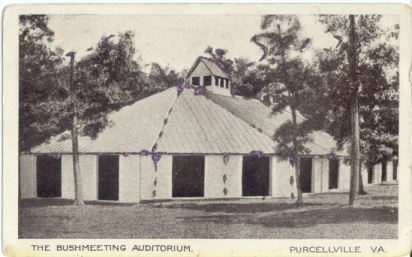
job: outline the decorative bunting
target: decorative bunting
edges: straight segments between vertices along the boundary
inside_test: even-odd
[[[150,152],[146,150],[142,150],[140,153],[141,156],[147,156],[151,155],[152,157],[153,162],[154,164],[154,168],[157,173],[157,164],[160,160],[161,158],[161,154],[157,152],[158,153],[154,152],[157,147],[156,143],[154,147],[153,146],[153,150],[154,151]]]
[[[197,87],[194,93],[196,96],[204,94],[205,90],[205,87],[201,86]]]
[[[294,166],[296,162],[296,155],[294,150],[292,150],[294,149],[290,150],[290,154],[289,161],[292,167],[294,167]]]
[[[59,159],[60,158],[60,154],[56,153],[49,153],[45,155],[51,157],[55,159]]]
[[[255,151],[251,151],[250,154],[256,158],[260,158],[262,157],[264,153],[262,151],[258,150],[253,150]]]
[[[294,181],[294,177],[292,176],[290,176],[290,184],[293,185]]]
[[[190,84],[186,83],[183,83],[177,86],[177,91],[178,95],[179,95],[183,92],[185,88],[190,88]]]
[[[162,154],[153,152],[152,155],[152,159],[154,163],[154,167],[156,172],[157,172],[157,162],[161,159],[161,155]]]
[[[229,154],[228,153],[224,153],[223,156],[223,161],[225,165],[228,163],[229,159]]]
[[[225,173],[223,176],[223,182],[226,183],[227,179],[227,177]]]
[[[224,188],[223,191],[224,195],[226,196],[228,192],[227,188]]]
[[[338,158],[334,152],[330,152],[332,153],[327,154],[325,157],[330,160],[338,160]]]
[[[147,156],[151,154],[150,152],[146,150],[142,150],[140,153],[141,156]]]
[[[124,152],[123,155],[125,157],[127,157],[131,154],[128,152]]]

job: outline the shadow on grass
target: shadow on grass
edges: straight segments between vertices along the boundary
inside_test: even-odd
[[[154,206],[157,208],[182,209],[192,210],[205,212],[209,212],[240,213],[251,213],[274,212],[279,212],[292,209],[301,209],[309,207],[321,207],[332,206],[332,205],[317,203],[305,203],[298,205],[291,203],[273,203],[267,202],[265,203],[212,203],[202,204],[190,203],[180,204],[166,205]]]
[[[191,222],[195,223],[200,222],[213,222],[213,223],[226,225],[241,224],[258,225],[271,228],[297,228],[312,227],[321,224],[357,223],[376,223],[380,224],[384,223],[389,224],[397,224],[398,220],[398,208],[393,208],[384,207],[380,208],[361,209],[347,208],[321,209],[298,212],[293,212],[274,214],[273,215],[269,214],[260,216],[248,215],[225,215],[199,216],[183,217],[184,222]]]
[[[40,207],[61,206],[69,206],[74,204],[74,200],[70,199],[58,198],[33,198],[29,199],[20,199],[19,202],[19,208],[36,207]],[[123,203],[112,201],[84,201],[86,205],[92,205],[113,206],[131,206],[135,204],[131,203]]]

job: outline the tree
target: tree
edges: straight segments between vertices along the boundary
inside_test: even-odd
[[[152,63],[150,72],[147,78],[148,88],[148,90],[150,94],[158,92],[171,87],[176,86],[183,83],[185,77],[184,73],[183,75],[168,67],[163,68],[160,64],[156,63]]]
[[[64,58],[62,57],[63,49],[51,49],[48,44],[54,40],[54,32],[48,28],[48,16],[44,15],[21,15],[19,18],[19,103],[19,113],[20,117],[19,128],[19,145],[20,151],[27,151],[32,147],[46,140],[51,134],[55,134],[61,132],[61,120],[54,118],[59,114],[65,116],[68,112],[66,100],[68,96],[67,85],[60,75],[66,72],[62,70]]]
[[[272,113],[275,114],[287,110],[291,112],[292,120],[281,125],[274,134],[274,138],[278,143],[275,151],[283,158],[290,157],[290,160],[295,169],[296,184],[297,192],[297,203],[302,203],[303,201],[300,179],[300,174],[299,155],[310,152],[303,144],[311,140],[307,135],[313,128],[314,121],[309,117],[303,122],[298,122],[298,112],[302,110],[305,105],[306,98],[317,84],[315,73],[316,67],[306,62],[300,57],[300,53],[304,52],[311,39],[302,39],[298,36],[301,29],[301,25],[297,16],[293,15],[268,15],[263,17],[261,27],[264,32],[254,36],[251,40],[261,46],[266,45],[264,56],[267,56],[268,65],[259,67],[262,71],[264,83],[267,85],[263,91],[266,94],[265,103],[272,106]]]
[[[389,38],[397,39],[398,31],[397,24],[391,31],[384,31],[379,27],[380,15],[341,16],[337,15],[322,15],[319,20],[325,25],[326,33],[330,33],[339,41],[335,49],[326,49],[320,55],[321,68],[329,85],[326,90],[330,100],[330,113],[324,117],[328,120],[329,126],[327,130],[338,142],[340,146],[350,141],[351,159],[351,187],[349,201],[349,205],[356,205],[361,184],[360,173],[360,149],[362,149],[362,157],[364,165],[370,166],[386,156],[393,155],[397,148],[397,98],[398,76],[397,71],[398,51],[396,46],[390,43]]]

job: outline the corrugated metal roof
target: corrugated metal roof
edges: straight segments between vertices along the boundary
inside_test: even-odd
[[[206,66],[212,74],[212,75],[221,77],[229,79],[229,77],[215,62],[208,58],[199,56],[189,71],[187,77],[190,77],[191,74],[200,62],[202,61]]]
[[[139,101],[118,111],[109,114],[109,119],[114,123],[98,135],[97,139],[93,140],[89,137],[79,136],[79,151],[83,153],[138,152],[142,150],[150,150],[157,143],[157,151],[171,153],[231,153],[246,154],[254,150],[260,150],[266,153],[273,153],[273,149],[276,144],[271,137],[278,127],[286,121],[291,119],[290,113],[286,112],[271,116],[271,109],[257,100],[252,99],[248,100],[241,97],[230,97],[217,95],[207,92],[203,95],[195,96],[193,89],[185,89],[178,98],[175,86],[169,89]],[[69,132],[68,131],[32,149],[31,153],[71,153],[72,146]],[[330,153],[331,149],[336,148],[336,143],[330,135],[321,131],[316,131],[311,134],[313,141],[306,144],[313,154],[324,155]],[[299,119],[305,119],[299,113]]]
[[[291,119],[291,112],[287,110],[282,113],[279,113],[275,115],[271,115],[272,111],[270,107],[266,106],[261,102],[255,99],[246,99],[239,96],[231,97],[214,94],[207,92],[206,96],[215,103],[221,106],[231,113],[256,127],[262,129],[268,136],[272,136],[274,133],[282,124]],[[315,131],[309,135],[314,141],[306,143],[305,146],[311,150],[311,154],[318,155],[324,155],[330,153],[332,150],[337,148],[336,141],[328,134],[322,131]],[[301,121],[305,119],[299,112],[296,117]],[[338,152],[338,154],[346,154],[343,152]]]
[[[204,95],[194,96],[194,89],[185,89],[176,101],[173,110],[168,118],[168,122],[163,131],[163,135],[158,142],[158,151],[162,152],[183,153],[238,153],[247,154],[254,150],[260,150],[266,153],[273,153],[273,148],[275,145],[271,138],[261,133],[242,120],[208,99]]]
[[[174,87],[141,100],[129,106],[124,107],[118,111],[110,113],[108,118],[113,122],[112,126],[107,128],[94,140],[85,136],[79,136],[79,151],[83,153],[94,152],[139,152],[144,149],[151,150],[164,123],[164,120],[177,97],[176,88]],[[72,150],[71,139],[61,140],[62,137],[69,137],[70,133],[66,132],[61,135],[57,136],[51,140],[31,149],[31,153],[70,153]]]
[[[213,75],[229,79],[229,76],[219,67],[218,67],[216,63],[209,59],[203,57],[202,60],[205,64],[210,70]]]

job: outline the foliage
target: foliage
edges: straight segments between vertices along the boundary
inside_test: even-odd
[[[54,33],[47,27],[48,17],[44,15],[23,15],[18,18],[20,23],[19,30],[19,111],[20,115],[19,134],[20,135],[19,146],[22,151],[27,150],[32,146],[46,140],[50,135],[60,131],[62,120],[56,118],[59,114],[63,114],[67,113],[66,104],[63,103],[68,96],[64,81],[60,77],[65,71],[61,70],[64,59],[62,49],[57,49],[53,50],[47,45],[54,40]]]
[[[356,44],[358,65],[356,71],[359,89],[358,93],[359,101],[360,133],[362,158],[365,164],[373,164],[384,158],[397,154],[398,142],[398,87],[399,83],[398,72],[398,64],[399,56],[397,43],[399,25],[383,30],[379,25],[380,15],[358,15],[356,19]],[[337,47],[333,49],[326,49],[318,53],[321,73],[325,82],[325,90],[329,97],[329,102],[325,103],[329,110],[324,117],[327,131],[336,139],[341,147],[350,142],[350,111],[349,106],[351,95],[357,88],[350,88],[350,82],[349,67],[346,48],[348,44],[348,16],[325,15],[318,18],[325,25],[326,33],[331,33],[338,41]]]
[[[317,123],[311,115],[316,114],[315,110],[311,112],[305,109],[310,106],[313,110],[318,109],[319,105],[311,106],[311,104],[320,102],[312,100],[318,96],[316,91],[320,83],[315,75],[317,70],[316,66],[304,61],[301,56],[301,52],[306,51],[302,46],[306,47],[308,43],[308,39],[300,38],[301,25],[297,16],[291,15],[269,15],[263,17],[261,26],[263,32],[254,36],[253,41],[257,41],[266,46],[268,65],[260,65],[260,77],[262,77],[264,88],[261,92],[265,104],[272,107],[272,114],[275,115],[280,112],[287,111],[292,112],[292,120],[283,124],[274,134],[274,139],[279,143],[276,150],[277,153],[284,158],[288,158],[292,142],[295,141],[293,147],[299,153],[309,153],[308,149],[304,147],[304,143],[310,140],[307,136],[309,132],[316,128]],[[302,122],[297,120],[297,110],[306,115],[306,120]]]
[[[112,111],[133,103],[142,98],[183,82],[183,77],[178,73],[168,68],[163,68],[157,64],[153,64],[149,76],[142,72],[141,68],[135,57],[136,51],[134,44],[134,33],[129,31],[117,35],[103,36],[96,46],[87,49],[90,53],[74,64],[74,83],[79,123],[79,133],[94,138],[107,127],[111,125],[106,114]],[[59,134],[71,128],[71,107],[69,78],[70,74],[70,68],[64,65],[63,50],[59,49],[52,50],[49,45],[54,40],[54,32],[47,27],[49,18],[45,15],[20,16],[19,66],[20,108],[20,150],[25,151],[47,140],[50,136]]]

